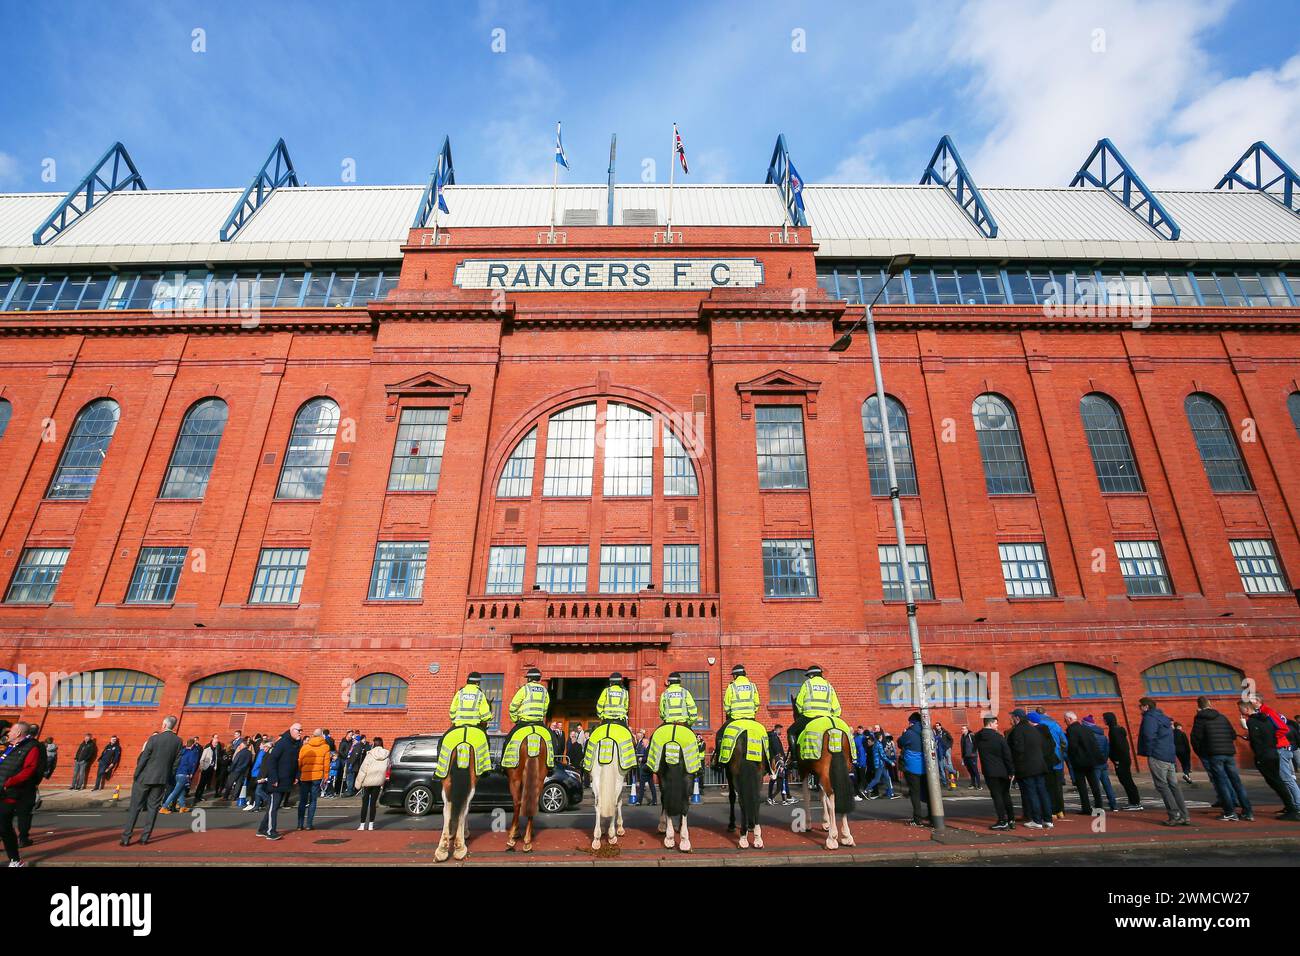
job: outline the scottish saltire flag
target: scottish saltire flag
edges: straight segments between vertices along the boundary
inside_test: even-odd
[[[688,164],[684,146],[676,123],[673,124],[674,134],[674,142],[675,140],[674,150],[681,164],[684,174],[689,174]]]
[[[444,213],[449,213],[449,209],[445,200],[444,189],[445,184],[444,172],[440,170],[437,175],[435,181],[435,195],[437,207]]]
[[[790,192],[798,209],[803,211],[804,205],[802,197],[804,182],[791,162],[788,166],[788,180]]]
[[[557,126],[555,152],[555,163],[568,169],[569,167],[563,148],[561,136],[561,124],[557,121]]]

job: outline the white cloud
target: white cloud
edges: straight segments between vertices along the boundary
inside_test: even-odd
[[[891,178],[886,172],[887,156],[902,154],[915,154],[915,174],[908,173],[903,182],[917,182],[938,136],[934,131],[938,127],[937,116],[931,114],[923,117],[914,117],[892,127],[874,130],[859,138],[849,153],[838,162],[832,172],[820,181],[831,183],[849,183],[853,184],[890,182]]]
[[[13,184],[17,184],[20,180],[19,171],[19,166],[17,158],[5,152],[0,152],[0,186],[5,186]]]

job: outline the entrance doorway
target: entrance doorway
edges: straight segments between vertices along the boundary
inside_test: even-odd
[[[595,677],[556,677],[549,680],[549,690],[551,697],[550,720],[560,722],[566,737],[580,725],[588,734],[597,722],[596,703],[600,693],[608,683],[607,678]]]

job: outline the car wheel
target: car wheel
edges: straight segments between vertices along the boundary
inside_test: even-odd
[[[407,793],[404,800],[404,806],[407,813],[413,816],[423,816],[430,812],[433,802],[433,794],[426,786],[416,786]]]
[[[564,789],[559,783],[550,783],[544,787],[540,797],[540,806],[542,811],[546,813],[555,813],[560,812],[567,808],[568,800]]]

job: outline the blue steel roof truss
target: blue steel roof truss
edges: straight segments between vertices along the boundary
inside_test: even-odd
[[[997,223],[960,156],[950,136],[945,133],[939,142],[920,181],[921,185],[934,184],[942,186],[980,233],[990,239],[996,239],[998,232]]]
[[[1261,192],[1293,213],[1300,214],[1300,176],[1266,142],[1258,141],[1251,146],[1217,184],[1216,189],[1240,187]]]
[[[768,167],[766,183],[778,185],[782,201],[793,225],[797,227],[803,227],[808,225],[804,211],[799,205],[790,184],[790,174],[791,164],[789,152],[783,134],[779,134],[775,146],[773,154]]]
[[[434,165],[430,178],[421,197],[411,228],[426,228],[438,200],[439,180],[443,186],[455,184],[454,165],[452,159],[449,136],[445,136],[444,141]]]
[[[254,214],[267,200],[274,191],[282,186],[300,186],[299,179],[282,137],[277,142],[256,176],[245,190],[227,218],[219,233],[220,241],[225,242],[232,240]]]
[[[87,175],[65,197],[33,233],[33,245],[42,245],[54,239],[111,193],[124,190],[143,190],[147,188],[138,170],[120,141],[111,146]]]
[[[1172,241],[1178,240],[1182,229],[1108,138],[1102,138],[1097,144],[1070,183],[1072,187],[1088,184],[1105,190],[1162,238]]]

